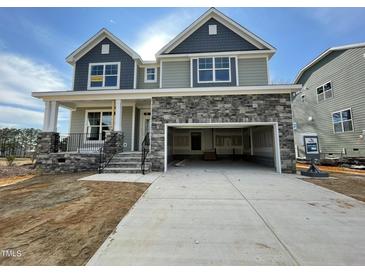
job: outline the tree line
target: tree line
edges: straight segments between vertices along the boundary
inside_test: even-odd
[[[28,128],[21,129],[11,128],[0,128],[0,157],[14,156],[15,157],[33,157],[36,151],[37,141],[37,137],[40,132],[40,129]]]

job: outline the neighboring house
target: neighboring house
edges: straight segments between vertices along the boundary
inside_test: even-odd
[[[81,147],[85,143],[100,148],[108,131],[123,132],[124,151],[135,151],[135,160],[139,159],[142,142],[149,132],[150,144],[149,158],[153,170],[167,170],[169,161],[190,157],[201,157],[206,152],[215,153],[219,157],[241,155],[250,160],[274,167],[279,171],[291,172],[295,170],[295,155],[290,94],[301,89],[301,85],[269,85],[268,62],[275,52],[275,48],[212,7],[156,54],[156,61],[148,62],[141,59],[139,55],[104,28],[67,57],[67,62],[74,67],[73,91],[34,92],[32,96],[45,100],[44,132],[40,138],[41,154],[39,164],[48,171],[82,170],[94,167],[96,163],[89,146]],[[66,154],[57,150],[57,115],[59,106],[71,109],[70,133],[69,142],[75,134],[84,133],[83,139],[68,145]]]
[[[295,80],[295,84],[302,84],[303,88],[293,98],[293,113],[294,131],[297,155],[298,159],[305,157],[303,142],[303,136],[308,135],[317,135],[319,139],[319,147],[322,154],[322,158],[346,156],[350,157],[365,156],[365,144],[364,140],[365,130],[365,43],[361,43],[331,48],[325,51],[300,71]]]

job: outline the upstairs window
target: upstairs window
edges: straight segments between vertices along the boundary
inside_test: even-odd
[[[317,100],[318,102],[325,101],[325,100],[333,97],[332,84],[331,82],[327,82],[327,83],[317,88],[316,93],[317,91]]]
[[[215,57],[213,58],[198,58],[198,83],[221,82],[231,82],[230,57]]]
[[[96,64],[90,64],[89,67],[89,79],[88,88],[91,89],[102,89],[102,88],[106,89],[119,88],[119,76],[120,64],[118,63],[98,63]]]
[[[146,67],[145,70],[145,78],[144,80],[146,83],[157,82],[157,75],[156,71],[157,71],[155,67]]]
[[[344,132],[353,131],[353,125],[351,109],[344,109],[346,110],[339,111],[332,113],[332,119],[334,131],[336,133],[340,133]]]

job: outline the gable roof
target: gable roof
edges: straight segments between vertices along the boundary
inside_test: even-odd
[[[141,58],[137,53],[109,31],[105,28],[103,28],[93,36],[78,48],[69,55],[66,59],[67,63],[73,64],[89,51],[91,49],[99,43],[104,39],[107,38],[124,51],[134,59],[142,60],[141,59]]]
[[[306,71],[310,68],[316,64],[321,60],[330,54],[335,51],[347,50],[349,49],[361,47],[365,47],[365,43],[358,43],[354,44],[351,44],[335,47],[330,48],[326,50],[323,52],[307,65],[299,71],[299,72],[294,81],[294,83],[298,83],[299,80]]]
[[[202,15],[188,27],[183,31],[156,53],[156,58],[161,56],[164,53],[168,53],[171,51],[181,43],[189,36],[200,27],[210,19],[213,18],[230,29],[255,46],[261,50],[271,50],[273,54],[276,50],[274,47],[262,39],[246,29],[225,15],[221,12],[214,8],[211,8]]]

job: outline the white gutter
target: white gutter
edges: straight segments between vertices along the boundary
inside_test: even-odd
[[[38,92],[32,92],[33,97],[45,100],[60,100],[64,101],[81,100],[99,100],[122,99],[149,99],[153,97],[182,96],[197,96],[220,95],[242,95],[265,94],[285,94],[298,91],[302,88],[302,85],[269,85],[265,86],[250,86],[216,87],[183,88],[150,89],[141,89],[137,90],[133,89],[127,90],[104,90],[82,91],[72,91]]]

